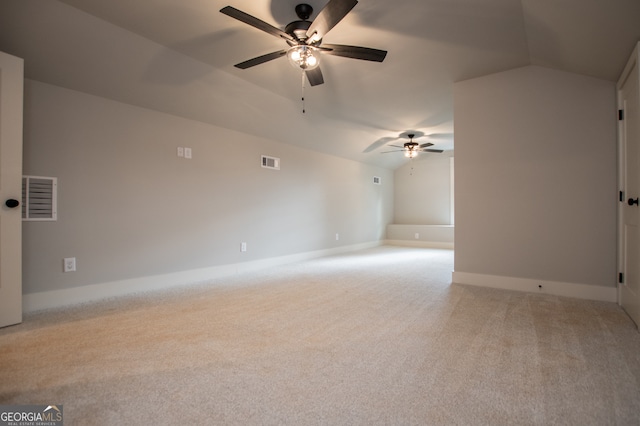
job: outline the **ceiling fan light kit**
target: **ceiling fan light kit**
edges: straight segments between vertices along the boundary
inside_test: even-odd
[[[404,152],[405,157],[412,159],[416,157],[418,155],[418,151],[410,147],[406,147],[405,150],[405,154]]]
[[[287,57],[294,68],[300,69],[304,71],[312,70],[318,67],[320,63],[319,57],[319,53],[315,47],[304,45],[298,45],[290,48],[287,52]]]

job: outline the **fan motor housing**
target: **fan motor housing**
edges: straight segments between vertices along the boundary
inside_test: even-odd
[[[311,25],[311,21],[304,21],[300,20],[298,21],[294,21],[288,24],[285,28],[286,33],[291,35],[298,40],[303,40],[307,39],[307,31]]]

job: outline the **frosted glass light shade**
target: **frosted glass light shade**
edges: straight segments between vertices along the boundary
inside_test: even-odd
[[[305,45],[298,45],[290,48],[287,53],[287,57],[290,63],[296,68],[304,70],[311,70],[315,68],[319,65],[319,52],[314,47]]]

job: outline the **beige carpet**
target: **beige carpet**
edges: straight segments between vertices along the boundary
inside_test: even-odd
[[[479,288],[450,284],[453,261],[452,251],[385,246],[352,254],[288,265],[181,290],[140,296],[32,315],[21,325],[0,329],[0,404],[63,404],[66,425],[122,425],[127,424],[188,425],[238,424],[333,425],[640,425],[640,333],[616,304]]]

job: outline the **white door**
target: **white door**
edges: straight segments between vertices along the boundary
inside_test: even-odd
[[[618,85],[618,100],[622,115],[620,122],[621,156],[621,173],[620,242],[622,269],[623,274],[620,286],[620,304],[634,321],[636,325],[640,325],[640,209],[638,198],[640,195],[640,74],[638,59],[639,42],[624,72]]]
[[[0,242],[0,327],[16,324],[22,321],[22,239],[21,207],[14,205],[21,201],[22,159],[23,103],[23,60],[19,58],[0,52]]]

